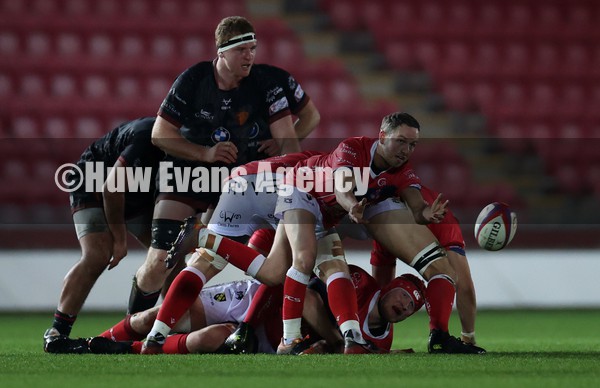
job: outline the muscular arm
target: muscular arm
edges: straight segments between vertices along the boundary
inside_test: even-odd
[[[103,186],[103,203],[106,220],[113,238],[112,258],[109,264],[109,269],[114,268],[127,254],[127,231],[124,214],[125,202],[125,193],[128,189],[126,177],[125,178],[125,187],[119,188],[117,185],[117,171],[125,165],[119,160],[116,161]],[[111,191],[110,188],[117,188],[122,190]]]
[[[457,275],[457,281],[456,306],[461,323],[461,331],[464,333],[475,333],[476,308],[476,295],[473,280],[471,276],[470,268],[466,257],[448,249],[447,253],[450,263]],[[463,341],[475,344],[475,337],[471,338],[462,336]]]
[[[342,168],[334,171],[334,188],[336,200],[339,205],[348,212],[351,221],[358,223],[366,223],[366,220],[363,219],[363,215],[366,204],[366,199],[364,198],[359,202],[354,193],[356,186],[356,181],[353,174],[349,174],[347,169]]]
[[[297,116],[298,118],[294,124],[295,132],[298,139],[301,140],[307,137],[316,127],[320,122],[320,114],[314,103],[310,99],[307,104],[298,112]]]
[[[313,131],[320,121],[320,114],[315,105],[309,99],[309,101],[298,114],[298,119],[293,124],[296,137],[300,140],[305,138]],[[268,140],[262,141],[259,150],[260,152],[264,152],[269,156],[274,156],[282,154],[281,149],[278,143],[275,139],[270,139]]]
[[[237,148],[232,142],[221,142],[210,148],[193,143],[184,138],[177,127],[158,115],[152,130],[152,143],[170,155],[179,158],[194,161],[211,163],[218,161],[229,163],[234,163],[237,158]]]
[[[411,210],[415,219],[416,223],[424,225],[431,223],[439,223],[445,214],[448,201],[441,202],[441,193],[431,205],[428,205],[425,201],[420,191],[413,187],[408,187],[402,191],[401,196]]]
[[[318,293],[311,289],[306,289],[306,297],[302,316],[306,323],[307,323],[337,352],[343,352],[344,341],[338,328],[329,318],[329,313]]]
[[[282,154],[301,152],[301,148],[292,122],[291,116],[288,115],[272,123],[270,126],[271,135],[276,141]]]

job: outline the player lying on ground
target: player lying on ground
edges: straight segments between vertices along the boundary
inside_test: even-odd
[[[174,354],[228,352],[222,345],[224,341],[242,319],[259,286],[257,280],[243,280],[205,288],[167,338],[163,347],[164,353]],[[404,320],[420,309],[424,303],[424,282],[409,273],[393,279],[387,286],[380,288],[375,279],[360,267],[350,266],[351,275],[357,291],[359,306],[359,316],[364,337],[376,344],[381,353],[389,353],[393,339],[393,324]],[[142,346],[141,340],[150,330],[158,311],[156,307],[127,317],[97,337],[89,339],[63,339],[60,348],[62,353],[140,353]],[[313,278],[307,294],[304,313],[305,325],[304,331],[309,333],[303,347],[297,351],[303,354],[327,352],[344,353],[344,340],[327,305],[326,287],[319,279]],[[262,307],[260,322],[252,336],[251,352],[274,353],[281,337],[281,309],[282,293],[278,292]],[[201,249],[197,254],[203,254]]]

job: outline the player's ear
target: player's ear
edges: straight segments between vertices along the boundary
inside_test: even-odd
[[[379,137],[378,135],[379,141],[382,145],[383,144],[386,136],[385,132],[382,130],[379,131]]]

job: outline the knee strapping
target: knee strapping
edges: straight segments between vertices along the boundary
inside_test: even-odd
[[[317,251],[317,258],[316,258],[314,270],[317,275],[320,271],[319,269],[320,265],[326,262],[336,260],[340,260],[346,263],[344,252],[341,241],[338,234],[330,234],[318,240]]]
[[[433,242],[417,254],[409,265],[423,275],[427,268],[435,261],[445,257],[445,251],[437,242]]]
[[[223,270],[228,263],[224,258],[215,252],[211,251],[207,249],[200,248],[196,250],[196,254],[202,259],[208,262],[214,267],[219,270]]]
[[[218,252],[217,251],[222,240],[222,237],[212,232],[208,228],[204,228],[199,232],[198,241],[198,246],[214,252]]]

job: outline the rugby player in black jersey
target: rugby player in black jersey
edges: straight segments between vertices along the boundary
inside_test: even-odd
[[[277,151],[283,154],[301,151],[298,138],[303,138],[319,123],[318,111],[297,83],[279,69],[268,65],[254,65],[257,39],[253,25],[243,17],[234,16],[222,19],[215,31],[217,58],[211,61],[200,62],[184,71],[176,80],[160,107],[152,135],[152,142],[168,154],[167,161],[172,162],[173,170],[205,167],[212,175],[215,167],[233,167],[270,156]],[[152,224],[152,241],[145,261],[136,273],[129,302],[128,314],[144,310],[155,305],[162,286],[170,271],[165,265],[167,253],[178,234],[185,218],[207,211],[217,203],[220,193],[220,182],[227,174],[219,179],[211,179],[211,187],[200,190],[192,185],[192,178],[179,187],[173,179],[165,181],[164,190],[159,187]],[[300,119],[294,127],[292,113]],[[158,180],[162,180],[160,171]]]
[[[151,232],[150,228],[154,205],[154,174],[166,153],[151,144],[151,132],[155,121],[155,117],[146,117],[124,123],[93,143],[83,152],[72,177],[73,189],[79,185],[78,189],[70,193],[70,202],[75,228],[82,253],[81,258],[66,274],[52,326],[44,333],[44,350],[48,352],[61,352],[57,345],[63,343],[55,339],[68,337],[72,327],[90,291],[98,278],[106,268],[113,269],[127,254],[127,230],[145,247],[149,247]],[[129,190],[126,173],[123,187],[119,190],[113,190],[118,187],[117,167],[147,168],[146,187],[140,186],[133,190]],[[99,189],[94,185],[97,174],[107,178]],[[95,175],[91,177],[85,173],[89,172]]]

